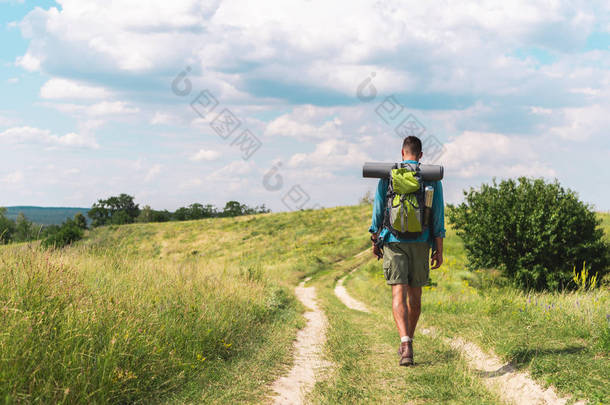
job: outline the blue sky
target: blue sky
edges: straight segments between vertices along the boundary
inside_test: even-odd
[[[608,179],[610,155],[610,5],[604,1],[466,1],[456,5],[443,2],[282,0],[274,1],[127,1],[117,2],[72,0],[50,1],[0,0],[0,205],[90,206],[95,200],[123,192],[134,195],[138,203],[171,210],[196,201],[221,206],[232,198],[252,205],[265,204],[275,211],[354,204],[376,181],[360,178],[363,161],[398,161],[401,139],[395,130],[404,120],[427,141],[423,161],[445,165],[445,197],[448,202],[460,202],[463,190],[497,178],[524,176],[557,179],[599,210],[610,210]]]

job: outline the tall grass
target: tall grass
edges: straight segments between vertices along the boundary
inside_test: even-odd
[[[364,211],[350,207],[331,210],[159,224],[141,224],[96,229],[85,240],[67,249],[46,251],[34,244],[6,246],[0,249],[0,396],[5,402],[78,403],[142,403],[161,402],[168,399],[217,401],[232,384],[248,379],[242,388],[245,400],[257,402],[267,391],[266,381],[273,378],[290,357],[290,339],[297,325],[296,306],[291,290],[295,282],[306,273],[315,272],[319,265],[359,249],[362,241],[338,232],[336,225],[339,221],[353,231],[362,224]],[[244,361],[259,379],[242,375]],[[257,361],[257,354],[266,351],[270,353]],[[192,392],[181,395],[187,385]]]
[[[210,363],[227,361],[241,349],[235,342],[249,341],[251,334],[263,333],[266,324],[273,321],[294,304],[288,292],[251,277],[219,275],[202,272],[193,264],[156,265],[148,260],[130,261],[110,252],[101,259],[82,258],[79,251],[46,253],[21,247],[3,252],[0,274],[1,329],[0,362],[0,383],[4,396],[18,400],[52,402],[60,401],[79,402],[130,402],[155,398],[177,388],[196,375],[205,372]]]

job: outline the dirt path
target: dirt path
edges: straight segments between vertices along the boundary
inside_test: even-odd
[[[317,305],[316,292],[314,287],[305,287],[306,279],[295,290],[296,297],[310,310],[304,314],[308,324],[297,333],[294,349],[295,353],[294,364],[289,373],[275,381],[272,388],[276,394],[273,398],[274,404],[304,404],[307,393],[313,388],[316,381],[330,368],[331,363],[322,358],[322,351],[326,338],[327,319],[324,313]]]
[[[499,358],[492,354],[487,354],[475,344],[464,340],[459,337],[451,339],[443,338],[445,342],[461,353],[489,389],[496,392],[509,403],[520,404],[566,404],[569,399],[559,397],[552,386],[545,389],[536,382],[525,372],[518,371],[509,363],[502,363]],[[433,329],[424,328],[420,333],[435,336],[436,334]],[[574,404],[584,405],[587,401],[579,401]]]
[[[366,305],[360,301],[350,296],[345,287],[344,282],[348,275],[354,272],[358,268],[356,268],[347,275],[339,279],[334,290],[335,294],[344,305],[351,309],[368,313],[370,312]]]

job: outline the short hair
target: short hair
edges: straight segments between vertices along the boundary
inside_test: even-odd
[[[403,150],[413,155],[414,156],[418,156],[421,154],[422,150],[422,143],[420,139],[418,137],[414,136],[409,136],[404,139],[402,147]]]

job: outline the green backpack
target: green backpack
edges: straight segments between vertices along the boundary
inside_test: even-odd
[[[386,210],[384,218],[384,224],[394,236],[400,239],[414,239],[420,236],[427,225],[426,223],[424,183],[419,174],[418,171],[414,171],[410,168],[397,168],[391,170],[389,185],[386,200]]]

